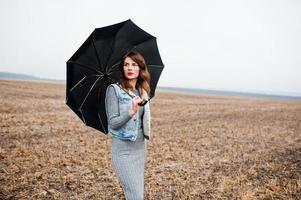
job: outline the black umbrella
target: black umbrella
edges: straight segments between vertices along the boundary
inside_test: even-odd
[[[134,49],[141,53],[145,59],[147,65],[151,76],[150,87],[151,88],[150,99],[155,95],[156,86],[164,66],[161,59],[157,45],[156,38],[143,30],[136,25],[130,20],[126,21],[101,28],[96,28],[81,46],[67,62],[66,103],[86,125],[94,128],[106,134],[108,133],[107,124],[107,118],[105,110],[105,96],[106,90],[109,84],[117,82],[120,72],[119,65],[123,56],[130,50]]]

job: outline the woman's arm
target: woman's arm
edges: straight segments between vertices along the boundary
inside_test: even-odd
[[[115,130],[119,129],[127,122],[131,119],[131,117],[128,113],[124,115],[120,115],[119,108],[118,100],[114,87],[110,86],[109,87],[106,94],[106,100],[105,104],[106,106],[106,110],[108,121],[109,126],[113,129]]]

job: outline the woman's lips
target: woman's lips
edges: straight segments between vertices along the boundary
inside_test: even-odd
[[[130,75],[133,75],[135,73],[130,72],[126,74]]]

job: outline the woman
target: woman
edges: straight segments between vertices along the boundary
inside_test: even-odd
[[[142,55],[136,51],[131,51],[122,58],[120,66],[122,72],[118,83],[112,84],[107,88],[106,97],[106,109],[108,120],[108,129],[110,134],[113,135],[111,152],[113,167],[119,181],[120,182],[127,200],[139,199],[139,200],[143,199],[144,193],[144,170],[147,144],[145,139],[149,140],[150,132],[150,112],[149,103],[146,103],[143,107],[138,105],[143,103],[143,99],[148,99],[148,95],[150,91],[149,82],[150,76],[144,59]]]

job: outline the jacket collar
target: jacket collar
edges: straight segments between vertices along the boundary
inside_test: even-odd
[[[124,90],[120,88],[122,88],[121,84],[117,83],[117,84],[119,87],[122,94],[124,95],[128,94],[130,97],[130,95],[135,96],[137,95],[135,94],[130,90],[128,93]],[[143,98],[147,100],[148,100],[149,97],[148,96],[147,92],[144,90],[143,94],[141,96],[142,100]]]

